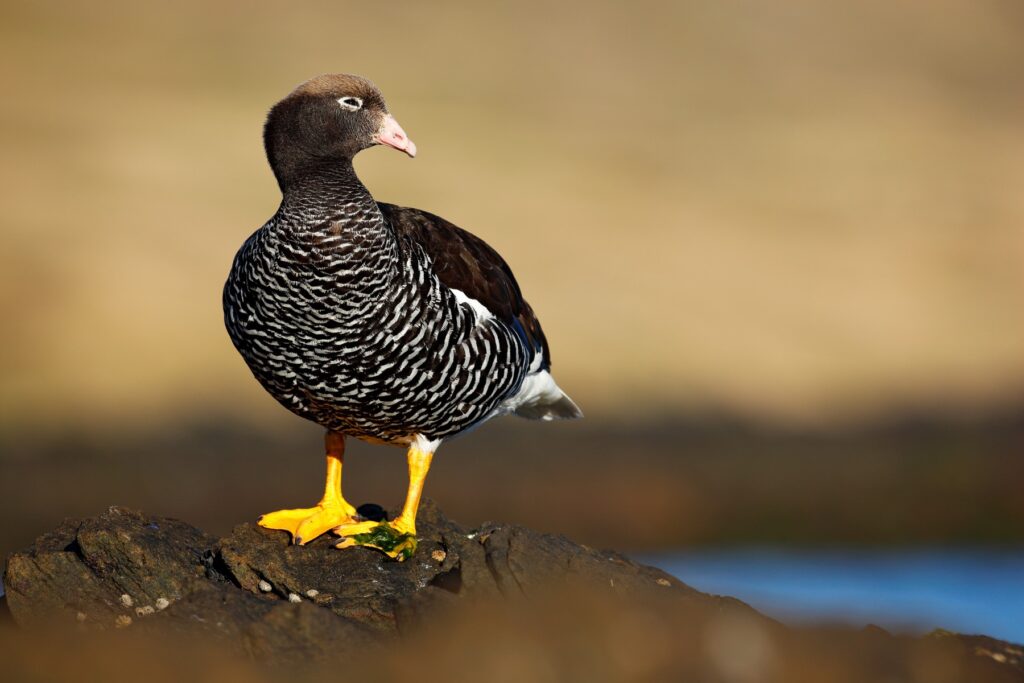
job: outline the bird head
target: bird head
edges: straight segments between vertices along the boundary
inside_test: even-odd
[[[370,81],[359,76],[346,74],[325,74],[309,80],[299,86],[270,110],[264,129],[264,140],[268,159],[283,189],[287,178],[309,166],[341,160],[350,161],[358,152],[375,145],[385,145],[404,152],[414,158],[416,147],[389,111],[380,90]]]

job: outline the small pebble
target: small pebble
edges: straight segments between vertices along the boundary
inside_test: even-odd
[[[441,563],[445,560],[446,556],[446,552],[441,549],[437,549],[432,552],[431,556],[434,561]]]
[[[115,628],[123,628],[131,625],[132,621],[131,617],[126,615],[121,615],[116,618],[115,623]]]
[[[76,619],[78,622],[82,622],[86,621],[87,617],[88,616],[84,613],[79,611],[76,615]]]
[[[669,580],[662,578],[660,578],[656,580],[656,584],[663,586],[670,586],[671,582]]]
[[[288,598],[289,602],[296,603],[298,603],[302,601],[301,597],[298,594],[294,593],[289,593]]]
[[[306,592],[306,596],[311,599],[315,599],[319,594],[319,591],[315,589],[311,589]]]
[[[121,604],[125,607],[133,607],[133,600],[129,594],[125,593],[120,596],[120,600]]]
[[[147,605],[136,608],[135,613],[140,617],[150,615],[154,613],[155,611],[154,607],[150,605]]]
[[[163,610],[167,608],[170,604],[169,600],[163,597],[159,597],[155,602],[155,606],[157,610]]]
[[[264,580],[260,580],[258,586],[261,592],[270,592],[272,589],[272,585],[268,581]]]

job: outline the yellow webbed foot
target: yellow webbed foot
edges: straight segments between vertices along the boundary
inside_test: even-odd
[[[374,548],[399,561],[411,558],[418,546],[414,527],[399,517],[392,522],[367,521],[340,525],[333,532],[345,538],[335,546],[340,549],[358,546]]]
[[[356,512],[350,505],[337,503],[321,503],[311,508],[280,510],[263,515],[256,521],[260,526],[270,529],[289,531],[296,545],[303,545],[335,527],[356,522]]]

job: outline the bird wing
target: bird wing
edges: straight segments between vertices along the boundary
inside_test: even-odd
[[[440,217],[425,211],[378,202],[380,210],[399,238],[405,237],[420,246],[433,263],[434,271],[441,283],[450,289],[456,289],[485,306],[495,317],[516,330],[536,352],[542,353],[541,370],[550,369],[551,356],[541,325],[530,306],[523,297],[518,284],[509,266],[499,254],[483,240]]]

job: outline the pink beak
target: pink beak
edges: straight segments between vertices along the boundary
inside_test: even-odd
[[[416,153],[416,145],[410,140],[401,127],[391,114],[386,114],[380,129],[372,138],[375,143],[386,145],[406,153],[411,157],[415,157]]]

